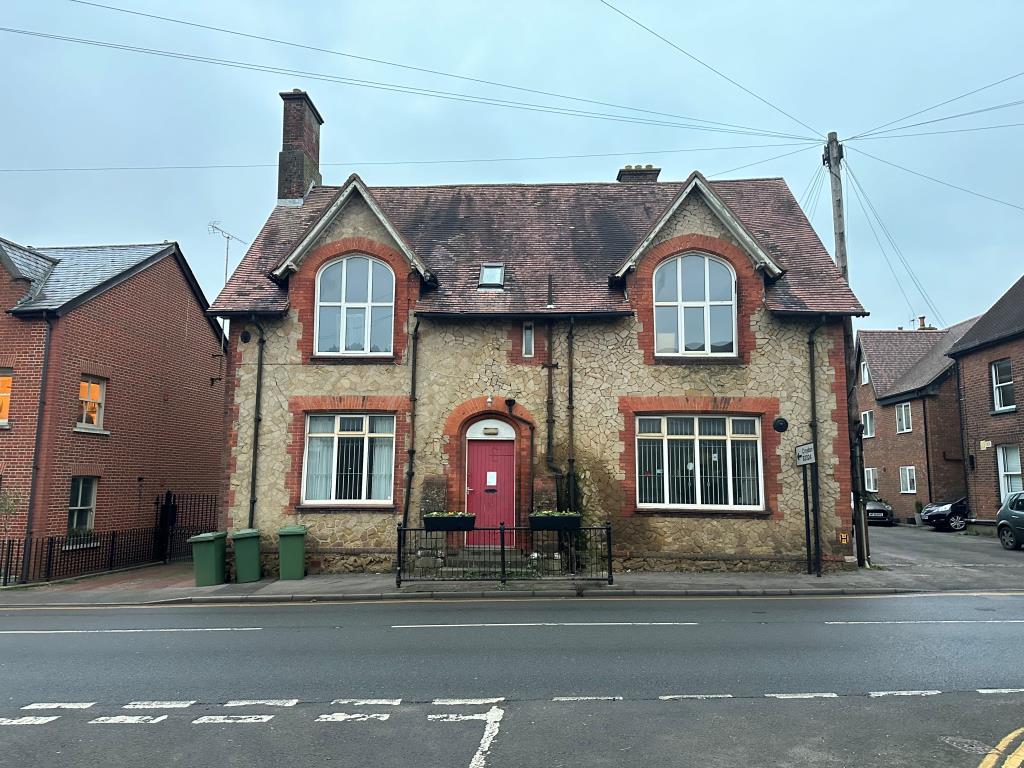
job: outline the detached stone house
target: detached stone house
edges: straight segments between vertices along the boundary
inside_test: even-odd
[[[306,523],[313,568],[387,569],[396,541],[396,523],[419,524],[424,510],[476,511],[478,525],[523,524],[532,508],[580,508],[588,522],[611,522],[618,563],[630,568],[785,567],[804,560],[803,490],[793,451],[798,444],[817,441],[824,557],[839,563],[849,554],[851,492],[842,319],[865,314],[781,178],[711,181],[696,172],[683,182],[659,182],[657,168],[625,167],[613,183],[518,184],[370,187],[354,174],[339,186],[323,186],[318,166],[321,117],[305,92],[284,92],[284,132],[276,207],[210,311],[231,319],[229,384],[232,420],[227,496],[233,526],[258,525],[271,552],[281,524]],[[779,417],[789,422],[787,432],[772,429]]]
[[[854,388],[854,395],[863,428],[862,436],[865,491],[890,503],[898,521],[913,523],[918,509],[933,501],[958,499],[966,495],[958,385],[955,362],[947,353],[969,331],[977,318],[971,319],[945,329],[928,328],[921,317],[919,329],[860,330],[857,342],[858,379]]]
[[[1024,490],[1021,465],[1024,454],[1024,411],[1022,397],[1024,377],[1024,276],[996,302],[952,348],[949,354],[957,360],[960,374],[964,449],[968,455],[967,478],[972,515],[977,519],[992,520],[1008,493]]]
[[[208,304],[176,243],[31,249],[0,238],[0,447],[0,490],[16,498],[15,517],[7,522],[7,535],[14,538],[152,527],[155,523],[153,500],[161,491],[218,493],[223,474],[222,448],[225,429],[222,334],[216,322],[205,314]]]

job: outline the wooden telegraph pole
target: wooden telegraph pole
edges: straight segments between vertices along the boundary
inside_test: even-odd
[[[853,516],[857,561],[860,567],[870,567],[869,550],[863,481],[863,462],[860,421],[852,395],[856,384],[856,355],[853,341],[852,318],[847,317],[843,319],[847,389],[847,397],[853,503]],[[822,163],[829,168],[835,241],[835,255],[837,267],[845,280],[849,281],[841,164],[843,157],[843,145],[838,141],[837,132],[829,132]]]

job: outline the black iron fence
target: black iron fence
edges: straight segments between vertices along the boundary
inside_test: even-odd
[[[421,528],[398,527],[396,582],[399,588],[404,581],[496,580],[504,584],[510,581],[556,579],[613,581],[611,527],[607,525],[564,531],[536,531],[528,527],[477,528],[469,532],[431,531]]]

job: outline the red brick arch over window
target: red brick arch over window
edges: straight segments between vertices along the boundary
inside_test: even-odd
[[[536,421],[531,413],[521,405],[515,404],[512,413],[519,419],[510,418],[502,396],[496,394],[490,407],[487,403],[487,396],[482,396],[466,401],[455,407],[446,420],[443,433],[446,440],[443,450],[447,458],[447,501],[449,509],[455,511],[465,511],[466,455],[466,434],[472,424],[484,418],[495,418],[508,423],[516,431],[516,473],[517,477],[516,518],[520,524],[525,523],[530,495],[531,428],[518,419],[523,420],[536,427]]]
[[[289,277],[289,300],[296,313],[301,326],[301,332],[298,344],[303,364],[311,362],[340,364],[362,363],[402,364],[407,344],[409,311],[418,298],[420,280],[418,274],[403,254],[381,243],[364,237],[351,237],[330,242],[317,247],[303,259],[298,270]],[[395,311],[392,356],[383,357],[313,356],[313,345],[316,281],[319,269],[328,261],[355,254],[364,254],[385,262],[395,274]]]
[[[630,300],[641,326],[638,336],[638,343],[647,364],[713,364],[737,362],[747,363],[755,343],[754,333],[751,327],[751,317],[755,307],[764,303],[764,280],[754,268],[748,255],[734,245],[723,239],[697,234],[687,234],[662,242],[641,257],[629,283]],[[655,357],[654,348],[653,274],[656,268],[667,259],[692,251],[709,254],[728,262],[736,273],[737,349],[739,355],[735,358],[689,357]]]

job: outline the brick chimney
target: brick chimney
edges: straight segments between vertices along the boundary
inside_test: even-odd
[[[284,103],[282,149],[279,155],[278,201],[301,202],[312,186],[322,184],[319,166],[319,150],[320,128],[324,121],[305,90],[296,90],[279,93]]]
[[[617,181],[623,183],[652,183],[657,182],[661,169],[648,164],[645,166],[638,165],[633,166],[627,165],[618,171],[617,177]]]

